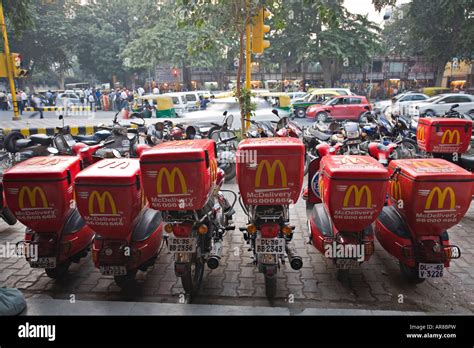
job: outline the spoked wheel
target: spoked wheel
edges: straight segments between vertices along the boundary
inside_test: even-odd
[[[277,277],[275,276],[271,277],[265,276],[265,290],[267,298],[272,299],[276,296],[277,284]]]
[[[410,139],[404,139],[398,146],[396,149],[396,153],[397,159],[404,159],[415,158],[419,151],[418,146],[416,142]]]
[[[68,270],[71,264],[71,260],[67,260],[57,264],[55,268],[45,269],[47,276],[53,279],[59,279],[65,277],[68,272]]]
[[[187,264],[185,274],[181,276],[181,281],[184,289],[186,293],[192,296],[196,295],[201,285],[203,276],[204,268],[204,262],[202,257],[198,257],[196,252],[195,254],[194,252],[191,262]]]
[[[399,263],[400,271],[407,281],[408,281],[413,284],[419,284],[425,281],[425,279],[419,277],[418,269],[417,267],[413,268],[406,265],[400,262]]]
[[[120,288],[125,289],[129,288],[135,285],[136,283],[136,278],[137,270],[127,270],[127,274],[126,275],[122,275],[114,276],[114,279],[116,283]]]

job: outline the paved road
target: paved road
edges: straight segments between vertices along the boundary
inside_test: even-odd
[[[85,125],[93,125],[110,122],[113,118],[116,112],[110,111],[109,112],[101,111],[92,112],[88,111],[68,112],[67,114],[62,112],[44,112],[44,119],[40,119],[38,114],[31,112],[25,112],[20,121],[12,121],[13,112],[0,111],[0,128],[46,127],[52,127],[62,125],[58,118],[60,114],[64,115],[66,124],[78,126]],[[177,121],[185,123],[204,122],[221,122],[223,119],[223,112],[226,111],[234,115],[233,129],[241,129],[239,108],[234,98],[217,99],[210,104],[207,109],[193,112],[186,113],[183,117],[171,119]],[[271,113],[272,108],[265,101],[256,99],[257,105],[256,120],[279,120],[276,116]],[[307,125],[312,122],[306,119],[302,119],[297,121],[302,125]],[[147,123],[156,122],[155,118],[151,119],[146,119]]]
[[[201,292],[194,302],[200,304],[212,304],[289,307],[291,311],[297,313],[306,308],[331,308],[438,312],[454,314],[474,314],[474,204],[462,221],[449,232],[452,242],[462,248],[462,258],[453,261],[444,278],[426,281],[416,286],[406,284],[399,273],[397,262],[377,243],[375,255],[358,270],[354,270],[344,283],[336,279],[334,266],[326,261],[312,246],[307,244],[307,213],[304,202],[300,200],[291,210],[291,218],[296,227],[294,243],[304,262],[303,268],[299,271],[292,270],[287,263],[278,273],[278,289],[276,299],[271,303],[265,298],[264,279],[252,264],[251,254],[244,242],[241,233],[237,230],[225,237],[221,266],[215,270],[206,269]],[[107,300],[170,303],[179,303],[183,291],[180,280],[175,277],[171,254],[164,249],[153,268],[146,273],[138,272],[139,286],[136,291],[127,293],[121,291],[110,276],[103,276],[94,267],[89,257],[72,266],[69,276],[61,282],[49,279],[42,270],[31,269],[22,258],[0,258],[0,286],[18,287],[28,296],[49,296],[56,299],[68,299],[73,294],[77,300]],[[20,241],[23,237],[24,227],[19,224],[11,228],[0,221],[0,245]],[[237,206],[236,226],[245,226],[246,220],[241,208]],[[226,189],[237,190],[235,183],[226,184]]]

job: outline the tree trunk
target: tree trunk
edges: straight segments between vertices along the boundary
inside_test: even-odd
[[[321,68],[322,66],[323,76],[326,89],[327,88],[331,88],[333,87],[332,74],[332,69],[331,58],[324,58],[320,60]]]
[[[435,80],[435,85],[439,87],[445,87],[447,86],[442,86],[443,76],[444,76],[445,68],[447,62],[444,62],[444,65],[443,63],[439,64],[436,65]]]
[[[239,102],[240,107],[241,119],[241,128],[242,134],[244,137],[245,123],[245,116],[244,111],[242,106],[241,95],[241,76],[243,63],[244,51],[244,46],[245,44],[244,39],[245,31],[241,31],[239,34],[239,59],[237,71],[236,84],[236,96]]]

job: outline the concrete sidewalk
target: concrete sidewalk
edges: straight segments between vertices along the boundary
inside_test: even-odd
[[[311,308],[286,307],[257,307],[249,306],[182,304],[157,303],[110,301],[78,301],[71,303],[67,300],[58,300],[43,298],[29,298],[27,301],[27,308],[22,315],[36,315],[49,316],[62,315],[66,316],[71,315],[113,315],[117,316],[144,315],[175,316],[173,315],[204,316],[212,315],[219,316],[237,316],[241,315],[250,316],[288,316],[293,315],[304,316],[308,315],[315,316],[392,316],[401,315],[405,316],[420,315],[427,315],[423,312],[401,311],[367,310],[345,309]]]

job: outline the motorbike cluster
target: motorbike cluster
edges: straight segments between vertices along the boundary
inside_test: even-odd
[[[22,247],[39,249],[35,259],[25,252],[31,267],[44,268],[51,278],[63,278],[72,262],[77,262],[91,251],[94,264],[103,274],[112,275],[119,286],[126,287],[133,284],[138,270],[145,271],[153,265],[164,245],[174,256],[174,268],[187,294],[196,295],[200,287],[205,266],[214,269],[219,267],[223,251],[223,240],[227,233],[234,230],[235,205],[238,200],[246,217],[246,225],[239,228],[253,255],[254,264],[264,276],[267,297],[275,297],[277,272],[286,261],[295,270],[299,270],[304,262],[292,243],[295,227],[291,223],[290,208],[301,196],[305,172],[308,171],[308,186],[302,193],[312,210],[308,222],[309,242],[335,265],[339,277],[369,260],[375,249],[373,240],[378,239],[383,248],[399,260],[401,272],[411,282],[420,282],[428,278],[441,277],[450,260],[460,257],[460,248],[450,244],[447,230],[459,222],[469,207],[473,191],[473,179],[469,159],[462,154],[468,149],[472,133],[472,121],[450,114],[445,117],[420,118],[414,132],[410,124],[397,118],[385,124],[382,118],[367,111],[360,123],[331,123],[326,129],[319,123],[304,130],[285,116],[274,122],[248,120],[253,126],[239,144],[231,130],[232,116],[225,113],[223,124],[204,124],[185,127],[159,121],[142,134],[136,128],[128,129],[115,120],[112,128],[105,127],[91,137],[72,137],[65,126],[58,129],[57,135],[47,141],[45,137],[9,140],[4,142],[28,158],[3,173],[4,196],[12,215],[27,227]],[[239,193],[222,189],[224,182],[236,174]],[[35,153],[37,147],[46,147],[49,153]],[[145,137],[147,144],[140,144],[139,136]]]

